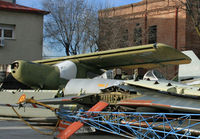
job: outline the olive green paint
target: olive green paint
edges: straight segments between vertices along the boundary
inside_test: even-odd
[[[12,70],[12,74],[14,78],[26,85],[36,89],[38,88],[47,89],[58,89],[58,88],[61,84],[65,84],[68,82],[65,80],[60,78],[60,75],[59,70],[56,66],[52,66],[41,64],[28,62],[20,60],[19,62],[18,60],[20,66],[19,66],[17,70]]]
[[[19,81],[33,88],[52,89],[58,89],[58,88],[62,89],[66,84],[67,80],[60,78],[60,74],[59,69],[55,66],[51,66],[51,65],[67,60],[69,60],[75,63],[77,67],[77,74],[76,78],[88,78],[88,73],[100,74],[102,73],[101,69],[110,69],[118,67],[137,68],[141,67],[148,69],[158,67],[163,65],[172,64],[181,64],[188,63],[191,61],[189,57],[177,50],[171,47],[164,44],[153,44],[149,45],[144,45],[140,46],[123,48],[119,49],[105,51],[87,54],[65,57],[53,59],[34,61],[34,63],[23,61],[18,61],[20,66],[15,73],[15,68],[12,72],[13,77]]]

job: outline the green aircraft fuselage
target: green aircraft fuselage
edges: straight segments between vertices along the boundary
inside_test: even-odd
[[[41,60],[30,62],[20,60],[16,61],[11,64],[11,73],[14,78],[20,82],[32,88],[49,89],[55,89],[62,88],[66,85],[67,81],[73,78],[90,78],[94,77],[103,73],[101,69],[108,69],[124,67],[127,68],[144,68],[149,69],[161,66],[161,65],[174,64],[182,64],[190,62],[190,58],[185,55],[177,50],[171,47],[164,44],[153,44],[149,45],[146,45],[131,47],[117,49],[105,51],[79,55],[63,57],[54,59]]]
[[[19,61],[15,61],[11,66],[12,72],[12,76],[20,82],[32,88],[37,89],[54,89],[63,88],[66,84],[68,81],[68,79],[61,78],[60,75],[60,71],[58,67],[49,65],[36,63],[24,61],[22,60],[17,60]],[[76,78],[85,78],[89,75],[87,75],[87,71],[93,71],[94,75],[103,73],[101,71],[97,69],[92,69],[92,67],[88,67],[81,64],[78,64],[76,63],[78,70],[77,75],[76,73]]]

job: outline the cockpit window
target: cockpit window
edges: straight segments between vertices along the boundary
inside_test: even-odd
[[[159,79],[164,79],[164,77],[159,71],[155,70],[153,70],[154,75]]]
[[[159,71],[155,70],[151,70],[149,71],[144,75],[143,80],[153,80],[164,79],[164,77]]]
[[[154,78],[153,73],[153,71],[150,71],[145,74],[148,78],[149,77]]]
[[[15,62],[11,64],[11,69],[18,69],[19,65],[19,63],[17,62]]]

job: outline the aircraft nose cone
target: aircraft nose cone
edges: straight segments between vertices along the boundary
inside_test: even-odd
[[[19,67],[19,62],[16,61],[12,63],[11,66],[11,72],[13,73],[17,72],[16,71]]]

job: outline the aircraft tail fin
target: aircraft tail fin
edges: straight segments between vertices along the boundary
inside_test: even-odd
[[[183,64],[179,65],[179,72],[178,77],[179,75],[179,81],[190,80],[197,78],[200,78],[200,61],[199,59],[193,51],[183,51],[184,54],[191,58],[191,60],[192,60],[190,64]]]

